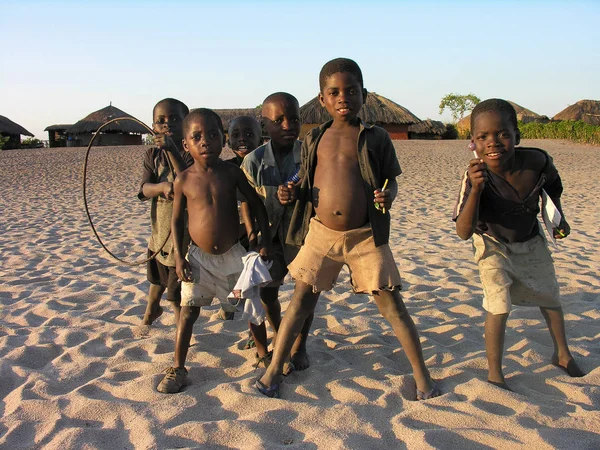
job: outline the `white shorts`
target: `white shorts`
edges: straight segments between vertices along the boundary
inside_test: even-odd
[[[233,289],[243,269],[242,257],[247,253],[243,246],[238,242],[225,253],[216,255],[207,253],[191,243],[186,257],[192,269],[192,282],[181,282],[181,306],[192,306],[197,307],[210,305],[215,297],[219,300],[224,310],[229,311],[236,311],[236,307],[228,302],[227,298]]]

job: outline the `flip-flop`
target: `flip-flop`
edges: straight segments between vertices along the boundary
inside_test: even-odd
[[[565,372],[571,377],[582,377],[586,375],[583,371],[579,368],[574,359],[571,359],[567,364],[567,366],[565,367],[556,362],[552,362],[553,365],[559,368]]]
[[[427,400],[438,396],[442,393],[438,386],[434,383],[433,387],[428,391],[426,392],[420,391],[417,387],[416,392],[416,397],[417,401]]]
[[[256,380],[254,387],[262,394],[270,398],[279,398],[280,396],[280,391],[279,393],[280,385],[276,384],[270,387],[265,386],[260,380]]]

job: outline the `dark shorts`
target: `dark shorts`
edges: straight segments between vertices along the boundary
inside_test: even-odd
[[[285,277],[288,272],[288,266],[294,259],[299,252],[299,248],[291,245],[281,243],[276,237],[273,242],[273,263],[269,271],[273,281],[265,287],[278,287],[283,285]]]
[[[147,279],[151,284],[158,285],[167,288],[167,300],[178,302],[181,300],[181,284],[178,279],[175,267],[166,266],[154,259],[147,262]],[[148,249],[148,257],[155,253]]]

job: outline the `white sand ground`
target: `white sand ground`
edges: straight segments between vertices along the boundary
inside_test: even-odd
[[[475,449],[487,448],[600,449],[600,254],[600,195],[596,184],[600,173],[600,148],[559,141],[524,142],[547,149],[553,155],[565,185],[563,203],[574,232],[555,254],[571,349],[588,376],[573,380],[551,365],[552,344],[539,310],[516,308],[509,318],[506,341],[505,374],[515,392],[508,392],[486,383],[486,363],[483,340],[482,294],[469,243],[457,238],[450,218],[461,175],[470,156],[463,142],[412,141],[395,143],[404,173],[399,179],[401,192],[393,208],[393,231],[390,241],[405,281],[405,301],[419,329],[426,361],[445,394],[428,402],[414,402],[415,390],[409,365],[392,332],[368,297],[352,294],[344,271],[337,286],[320,300],[309,343],[312,368],[286,378],[280,400],[258,396],[251,385],[260,373],[252,368],[254,352],[242,350],[247,332],[242,321],[224,322],[216,319],[216,306],[205,310],[197,322],[188,360],[191,384],[179,395],[164,395],[155,391],[162,370],[171,365],[174,340],[174,318],[168,308],[146,337],[137,328],[144,310],[147,287],[144,267],[123,267],[108,259],[92,235],[82,208],[81,177],[84,149],[45,149],[0,152],[1,180],[0,213],[0,448],[121,449],[189,448],[406,449],[438,448]],[[143,148],[94,148],[90,164],[90,203],[98,228],[110,248],[134,259],[144,257],[149,229],[149,205],[136,201]],[[287,307],[293,287],[288,283],[281,292],[283,308]]]

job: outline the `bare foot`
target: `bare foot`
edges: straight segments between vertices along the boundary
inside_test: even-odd
[[[579,367],[576,362],[572,357],[566,361],[560,361],[557,356],[553,355],[552,360],[552,364],[566,372],[570,377],[582,377],[586,375]]]
[[[487,382],[495,386],[508,391],[513,392],[513,391],[504,381],[500,382],[493,381],[488,379]]]
[[[162,307],[159,305],[155,312],[149,316],[145,315],[143,320],[142,325],[150,325],[158,318],[162,315],[164,311]]]
[[[310,363],[307,354],[305,350],[300,350],[293,355],[290,360],[293,365],[295,371],[300,371],[304,370],[310,367]]]

